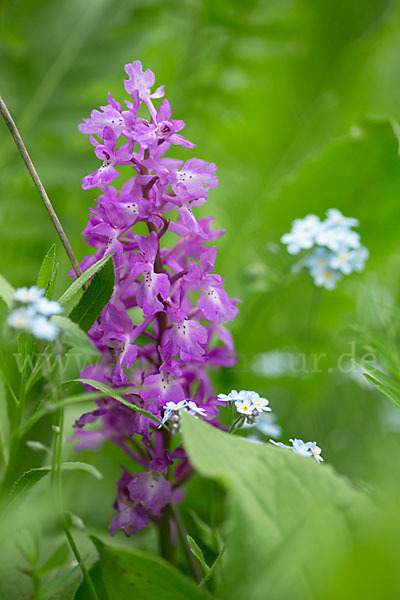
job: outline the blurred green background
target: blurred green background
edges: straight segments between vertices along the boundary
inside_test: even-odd
[[[77,125],[91,110],[105,104],[108,90],[119,100],[123,99],[124,64],[138,59],[155,72],[157,85],[166,84],[166,96],[172,104],[173,117],[186,120],[185,135],[197,145],[192,155],[217,164],[220,185],[200,212],[216,218],[215,227],[227,229],[220,243],[216,270],[224,276],[229,294],[244,300],[238,318],[231,326],[240,360],[236,367],[213,375],[219,393],[233,389],[253,389],[268,397],[287,438],[317,439],[327,461],[354,480],[373,481],[385,456],[398,450],[400,419],[390,405],[363,382],[361,375],[343,373],[337,367],[340,355],[351,352],[350,342],[356,342],[356,355],[364,354],[365,323],[378,339],[388,340],[394,353],[398,347],[396,306],[399,289],[400,162],[396,120],[400,120],[400,2],[394,0],[79,0],[3,0],[0,6],[0,90],[11,111],[79,259],[91,251],[80,238],[96,193],[80,189],[80,179],[98,166],[86,136],[78,133]],[[0,272],[15,286],[33,284],[43,256],[56,235],[3,123],[0,123]],[[322,291],[318,310],[312,314],[313,284],[308,274],[291,274],[292,261],[278,241],[294,219],[313,212],[321,217],[331,207],[340,208],[346,216],[359,218],[362,241],[372,253],[364,274],[346,277],[333,292]],[[111,471],[104,505],[93,515],[85,499],[85,481],[75,499],[88,519],[107,523],[120,457],[108,446],[96,456],[84,456]],[[325,353],[317,372],[300,374],[276,372],[273,353]],[[57,249],[60,263],[59,292],[67,286],[69,265],[61,247]],[[183,157],[183,151],[172,148],[169,155]],[[13,347],[3,340],[6,351]]]

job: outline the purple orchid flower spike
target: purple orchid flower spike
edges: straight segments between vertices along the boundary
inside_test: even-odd
[[[195,210],[207,201],[209,191],[217,188],[216,165],[193,157],[185,162],[164,155],[176,145],[193,148],[193,144],[180,134],[186,123],[173,118],[169,101],[165,99],[156,107],[153,102],[164,96],[164,85],[152,92],[155,82],[154,73],[136,61],[126,65],[125,89],[130,96],[123,108],[109,93],[107,105],[93,111],[78,129],[87,135],[103,165],[94,173],[83,178],[83,189],[99,188],[100,194],[84,232],[85,239],[96,252],[81,262],[85,268],[113,250],[116,280],[112,298],[88,334],[102,355],[100,362],[85,368],[82,377],[96,380],[123,392],[124,404],[111,397],[97,400],[95,408],[77,420],[72,438],[78,440],[78,448],[96,450],[106,441],[115,444],[125,452],[127,464],[117,485],[118,489],[110,531],[114,535],[118,528],[130,535],[146,526],[150,520],[159,522],[163,509],[172,498],[172,488],[176,489],[194,471],[181,445],[172,444],[172,437],[178,433],[179,414],[167,407],[181,405],[194,415],[218,427],[218,401],[207,371],[234,364],[236,360],[231,334],[223,325],[237,315],[236,301],[226,294],[223,277],[214,272],[217,248],[207,246],[223,234],[224,230],[212,230],[212,217],[197,218]],[[130,164],[133,174],[119,187],[110,185],[119,175],[118,166]],[[137,116],[140,105],[149,111],[148,119]]]

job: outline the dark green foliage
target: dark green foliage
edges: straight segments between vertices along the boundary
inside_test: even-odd
[[[103,309],[111,298],[113,292],[115,280],[114,265],[111,257],[97,273],[96,273],[83,294],[79,302],[70,313],[69,318],[80,326],[86,333],[91,328],[95,321],[100,315]]]

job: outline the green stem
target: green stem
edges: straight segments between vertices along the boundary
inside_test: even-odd
[[[203,578],[197,587],[201,588],[205,585],[207,581],[211,578],[213,574],[215,569],[219,563],[225,551],[225,545],[221,550],[216,559],[210,568],[210,569]]]
[[[178,508],[171,500],[170,505],[173,516],[176,523],[178,532],[183,548],[188,565],[192,573],[196,583],[200,583],[202,579],[201,571],[198,563],[191,551],[187,539],[187,533],[186,528]]]
[[[95,600],[99,600],[99,598],[93,582],[81,556],[77,546],[70,531],[69,527],[64,515],[63,516],[63,528],[67,539],[76,560],[79,564],[82,573],[87,586],[93,599]]]
[[[11,441],[9,457],[2,485],[1,496],[3,499],[7,494],[11,486],[13,480],[15,464],[17,458],[21,436],[17,433],[12,439]],[[26,389],[26,375],[24,370],[21,375],[20,390],[19,399],[16,407],[16,411],[13,426],[14,431],[19,432],[22,422],[25,405]]]
[[[63,510],[62,479],[61,473],[62,459],[63,434],[64,422],[64,408],[61,407],[58,414],[58,425],[54,428],[53,447],[52,467],[53,489],[56,506],[56,508],[60,515],[64,532],[71,549],[80,567],[84,579],[90,592],[91,597],[95,600],[99,600],[94,584],[86,567],[71,533],[68,523]],[[57,380],[56,385],[52,384],[53,396],[53,400],[57,403],[61,388],[60,364],[57,360],[58,367],[57,372]],[[61,351],[61,347],[57,347],[57,352]]]
[[[49,198],[28,153],[21,136],[5,103],[0,96],[0,112],[13,138],[19,152],[30,174],[34,184],[40,196],[51,219],[59,237],[69,258],[77,277],[81,276],[81,271],[77,260],[67,237]]]
[[[174,545],[172,541],[171,520],[171,510],[168,504],[163,510],[161,523],[159,527],[159,548],[161,556],[167,561],[173,565],[174,559]]]
[[[239,416],[232,424],[228,432],[228,433],[232,433],[242,425],[245,419],[243,416]]]

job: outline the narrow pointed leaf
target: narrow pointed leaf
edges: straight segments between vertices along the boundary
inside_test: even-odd
[[[0,296],[4,301],[6,303],[8,307],[10,307],[12,302],[12,298],[15,290],[14,289],[4,277],[0,275]]]
[[[80,291],[82,287],[98,270],[102,268],[112,254],[109,254],[98,261],[93,265],[86,270],[81,276],[74,281],[60,297],[57,301],[64,306],[71,300],[76,293]]]
[[[95,321],[100,315],[103,309],[110,300],[114,289],[115,277],[114,266],[111,256],[105,264],[94,276],[88,287],[83,294],[80,300],[69,315],[69,318],[80,326],[86,333],[91,328]]]
[[[44,258],[40,268],[37,280],[37,287],[45,290],[45,295],[48,296],[48,291],[53,275],[55,268],[55,259],[56,247],[54,243],[48,251]]]

